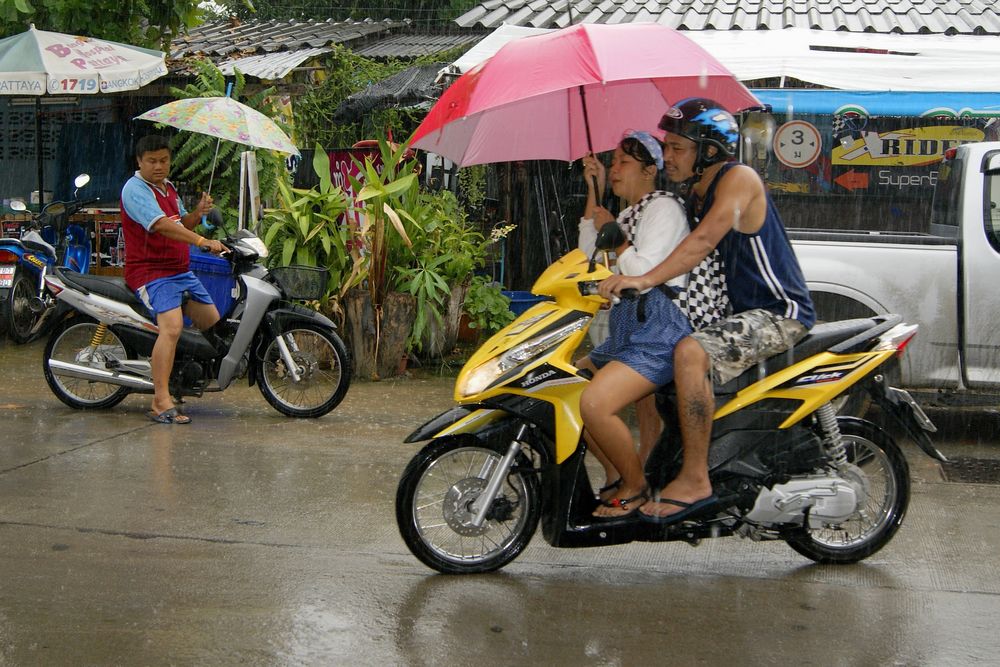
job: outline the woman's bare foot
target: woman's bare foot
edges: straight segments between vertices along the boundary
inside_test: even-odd
[[[593,514],[594,517],[603,518],[618,518],[631,515],[645,503],[649,500],[648,489],[644,487],[638,490],[623,486],[615,495],[615,497],[605,500],[601,500],[599,505]]]

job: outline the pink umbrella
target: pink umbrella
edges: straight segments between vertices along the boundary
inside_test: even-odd
[[[627,129],[656,131],[657,122],[670,105],[684,98],[697,96],[714,99],[732,112],[763,105],[719,62],[680,32],[655,23],[609,24],[582,24],[508,43],[482,64],[466,73],[447,89],[412,136],[412,146],[442,155],[461,166],[515,160],[538,159],[575,160],[589,153],[613,149]]]

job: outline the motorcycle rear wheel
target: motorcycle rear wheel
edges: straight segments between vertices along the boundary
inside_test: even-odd
[[[73,317],[62,322],[51,335],[44,351],[43,360],[44,376],[51,390],[60,401],[72,408],[83,410],[107,409],[119,404],[130,392],[129,388],[107,383],[92,381],[60,375],[53,372],[49,363],[51,359],[82,365],[93,365],[104,370],[107,359],[136,359],[134,352],[109,329],[105,333],[103,341],[96,349],[90,346],[99,324],[94,320],[86,317]]]
[[[806,529],[785,539],[791,548],[806,557],[823,564],[846,564],[858,562],[877,552],[891,540],[903,521],[910,497],[910,478],[908,465],[902,452],[892,438],[880,428],[869,422],[857,419],[839,417],[838,422],[847,452],[848,461],[864,473],[868,483],[868,499],[853,516],[835,526],[826,526],[819,529]]]
[[[305,418],[321,417],[335,408],[343,399],[349,387],[352,372],[351,363],[344,344],[334,332],[326,327],[310,323],[300,323],[282,333],[299,373],[299,381],[293,380],[280,353],[276,338],[268,342],[257,360],[257,379],[260,391],[270,405],[286,416]]]
[[[30,277],[20,268],[16,273],[7,299],[3,304],[3,316],[9,338],[20,345],[32,339],[32,330],[41,314],[31,310],[31,301],[36,295],[36,286]]]
[[[514,560],[529,543],[537,528],[541,512],[541,497],[537,475],[529,471],[531,462],[523,454],[516,457],[513,469],[502,486],[482,526],[477,529],[471,522],[471,505],[485,488],[492,470],[501,460],[503,452],[471,439],[448,438],[431,442],[410,461],[398,485],[396,501],[396,515],[399,531],[408,548],[425,565],[445,574],[469,574],[495,571]]]

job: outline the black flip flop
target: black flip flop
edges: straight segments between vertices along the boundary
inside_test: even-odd
[[[639,511],[640,517],[643,521],[660,525],[672,525],[690,519],[715,507],[718,502],[718,498],[715,494],[692,503],[666,498],[655,499],[653,502],[670,504],[683,508],[679,511],[665,516],[653,516]]]
[[[174,407],[157,414],[151,410],[147,413],[147,417],[152,421],[163,424],[175,424],[182,425],[191,423],[191,419],[188,417],[179,413],[176,407]]]

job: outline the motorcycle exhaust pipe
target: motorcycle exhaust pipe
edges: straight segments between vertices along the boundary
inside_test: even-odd
[[[132,375],[125,375],[100,369],[50,359],[48,362],[51,372],[56,375],[96,382],[102,382],[136,389],[153,391],[154,386],[152,381]]]

